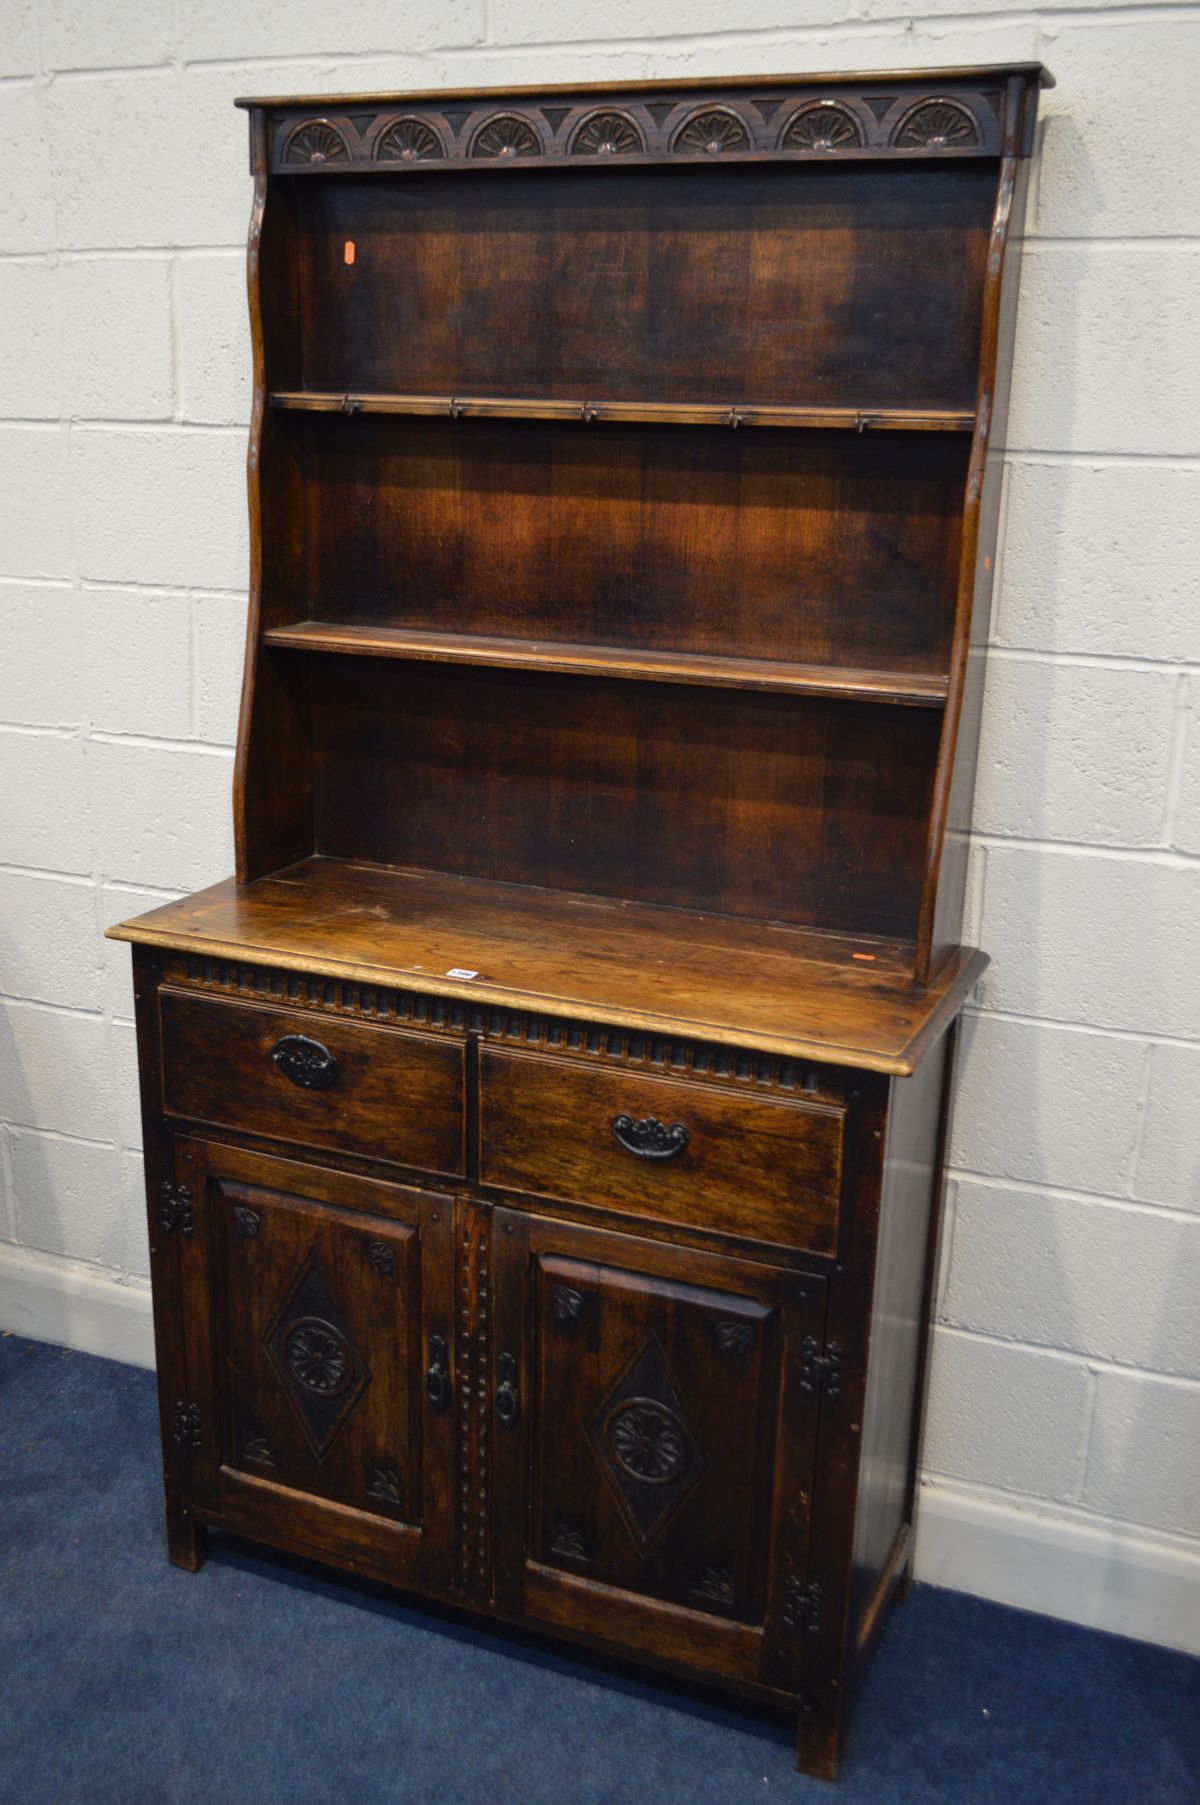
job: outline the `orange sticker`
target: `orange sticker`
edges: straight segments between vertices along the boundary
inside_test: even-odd
[[[345,265],[353,265],[355,261],[355,244],[353,240],[349,240],[345,241],[344,256]]]
[[[852,959],[867,962],[875,962],[877,956],[856,952],[851,955]]]

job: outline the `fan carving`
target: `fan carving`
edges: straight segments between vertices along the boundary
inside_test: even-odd
[[[608,111],[593,114],[580,125],[571,142],[571,154],[578,155],[586,154],[602,156],[637,154],[646,150],[642,134],[632,119],[620,112]]]
[[[899,123],[892,140],[893,146],[920,148],[933,150],[976,145],[982,141],[977,121],[964,105],[948,99],[935,99],[921,102],[907,112]]]
[[[288,142],[286,162],[313,165],[349,161],[349,152],[344,138],[327,120],[314,120],[300,126],[292,134]]]
[[[392,122],[379,137],[375,153],[377,160],[410,162],[444,158],[445,153],[440,135],[426,122],[416,117],[403,117]]]
[[[722,109],[709,109],[694,115],[679,129],[674,142],[676,152],[714,155],[750,149],[750,139],[746,126],[736,114]]]
[[[495,116],[484,123],[476,134],[471,147],[471,156],[477,158],[512,158],[542,155],[542,146],[540,137],[528,121],[515,114],[503,114]]]
[[[819,101],[803,106],[792,116],[781,137],[781,148],[818,151],[828,151],[861,146],[865,143],[861,125],[849,108],[840,103]]]

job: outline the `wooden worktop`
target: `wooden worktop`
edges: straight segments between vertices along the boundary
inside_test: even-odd
[[[573,1014],[654,1032],[681,1034],[888,1073],[908,1074],[950,1021],[987,964],[985,954],[961,947],[923,991],[911,986],[911,950],[898,942],[849,938],[689,911],[653,907],[564,892],[313,857],[242,887],[231,879],[108,930],[111,938],[214,957],[265,962],[378,984],[405,984],[438,995]],[[468,979],[447,975],[463,969],[478,974]]]

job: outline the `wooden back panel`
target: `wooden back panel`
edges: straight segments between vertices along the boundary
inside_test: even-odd
[[[910,937],[920,893],[921,860],[941,722],[933,711],[708,689],[328,658],[313,691],[315,845],[321,854],[383,862],[541,886],[811,925],[849,933]]]
[[[337,176],[295,184],[290,196],[299,240],[304,382],[311,389],[599,396],[734,403],[794,399],[862,406],[972,406],[979,349],[979,308],[996,177],[990,160],[934,165],[755,165],[553,171],[455,172],[436,182]]]
[[[296,598],[297,617],[598,644],[933,672],[947,670],[958,571],[961,500],[969,444],[963,434],[715,431],[684,427],[291,415],[306,487],[307,594]]]

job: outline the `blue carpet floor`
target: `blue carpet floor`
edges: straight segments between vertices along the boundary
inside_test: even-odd
[[[2,1805],[426,1805],[738,1805],[771,1800],[853,1805],[1196,1805],[1200,1798],[1200,1666],[1183,1657],[920,1586],[890,1622],[863,1696],[847,1760],[836,1790],[794,1774],[791,1731],[767,1719],[408,1605],[376,1588],[213,1536],[207,1566],[195,1577],[170,1569],[163,1556],[153,1378],[140,1370],[7,1337],[0,1340],[0,1794]]]

